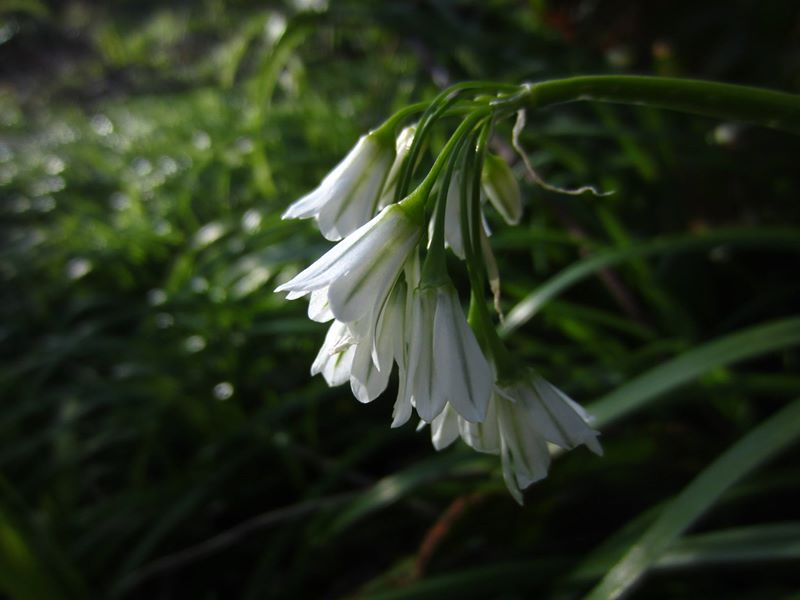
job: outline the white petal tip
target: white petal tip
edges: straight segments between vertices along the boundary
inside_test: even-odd
[[[597,432],[592,435],[587,437],[583,442],[586,447],[595,454],[599,456],[603,456],[604,452],[602,447],[597,437]]]

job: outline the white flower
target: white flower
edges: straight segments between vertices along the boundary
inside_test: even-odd
[[[431,425],[432,443],[436,449],[441,449],[452,443],[460,435],[464,442],[477,451],[501,455],[504,480],[513,497],[522,504],[522,490],[547,476],[550,460],[548,442],[565,449],[571,449],[583,443],[596,454],[602,454],[602,449],[597,439],[598,433],[589,426],[590,417],[580,406],[544,379],[532,373],[528,377],[507,387],[496,386],[483,422],[477,423],[466,421],[447,406]]]
[[[527,377],[510,386],[497,388],[501,394],[514,403],[520,404],[531,414],[537,430],[546,441],[564,449],[571,449],[583,444],[596,454],[602,454],[602,448],[597,438],[599,434],[589,426],[591,418],[583,408],[562,392],[543,378],[532,372]]]
[[[402,130],[395,143],[395,148],[383,129],[375,130],[361,137],[345,158],[326,176],[317,188],[293,203],[283,214],[283,218],[315,218],[324,237],[333,241],[337,241],[348,235],[367,222],[382,208],[392,202],[399,169],[413,139],[415,127],[409,126]]]
[[[375,131],[361,137],[344,159],[324,178],[318,187],[289,206],[282,216],[284,219],[293,218],[315,218],[324,237],[333,241],[338,241],[355,230],[373,217],[376,211],[380,193],[392,161],[394,153],[391,144],[382,133]]]
[[[382,305],[410,252],[420,237],[420,227],[414,223],[401,205],[391,205],[382,210],[378,215],[342,240],[315,262],[292,279],[276,288],[276,292],[288,291],[287,298],[294,299],[319,290],[327,290],[317,294],[312,300],[324,307],[325,298],[329,307],[322,309],[320,319],[327,318],[327,309],[337,320],[347,323],[358,321],[372,311],[373,307]]]
[[[467,421],[482,421],[485,417],[492,387],[492,373],[491,368],[467,322],[455,290],[450,283],[433,287],[423,287],[414,291],[408,345],[408,366],[404,391],[405,399],[414,405],[422,421],[431,422],[439,415],[448,403]]]

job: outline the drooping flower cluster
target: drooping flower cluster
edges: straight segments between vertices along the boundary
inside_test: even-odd
[[[440,450],[460,438],[474,450],[501,455],[505,484],[520,503],[523,489],[547,475],[550,459],[548,443],[567,449],[583,444],[598,454],[602,449],[583,409],[537,374],[515,365],[494,331],[483,296],[483,272],[486,268],[495,298],[499,293],[499,279],[490,250],[482,204],[485,198],[510,225],[518,223],[522,214],[521,194],[508,162],[484,151],[491,123],[484,114],[464,119],[419,185],[410,190],[420,153],[434,119],[435,101],[416,125],[406,127],[395,137],[398,117],[362,137],[346,157],[323,180],[317,188],[291,205],[283,218],[315,218],[325,238],[339,242],[313,264],[276,289],[291,299],[309,296],[308,318],[331,324],[310,373],[322,375],[331,387],[348,383],[359,402],[371,402],[387,389],[395,364],[398,372],[398,392],[393,411],[392,427],[405,424],[415,411],[422,422],[430,424],[433,445]],[[444,260],[445,244],[468,265],[472,303],[469,322]]]

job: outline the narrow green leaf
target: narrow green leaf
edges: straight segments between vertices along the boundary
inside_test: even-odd
[[[658,564],[658,568],[682,568],[724,563],[737,563],[800,559],[800,522],[785,522],[735,528],[690,536],[678,541],[663,557]]]
[[[658,562],[672,543],[721,497],[725,490],[784,449],[800,437],[800,400],[796,400],[763,422],[720,456],[697,477],[668,505],[664,511],[588,595],[587,600],[612,600],[623,596]]]
[[[701,567],[713,564],[730,564],[759,561],[794,560],[800,558],[800,522],[788,522],[736,528],[689,536],[679,541],[660,558],[653,568],[658,571]],[[536,587],[531,578],[536,574],[544,577],[567,562],[568,558],[553,557],[543,560],[534,560],[499,563],[484,568],[444,573],[398,589],[369,593],[359,597],[365,600],[397,600],[437,598],[459,592],[472,596],[482,593],[493,596],[505,590],[518,592]],[[601,577],[624,552],[610,547],[607,552],[583,566],[570,577],[570,581],[583,582]],[[653,521],[652,511],[648,511],[631,523],[633,530],[639,531]],[[633,531],[622,536],[627,539]],[[408,571],[408,564],[402,567]]]
[[[700,236],[693,235],[672,237],[601,252],[575,263],[538,287],[509,311],[504,322],[499,329],[501,335],[506,336],[524,324],[534,316],[545,303],[579,282],[604,268],[636,258],[667,253],[700,250],[722,244],[729,244],[739,246],[753,246],[757,248],[775,248],[800,250],[800,232],[794,230],[736,229],[719,231]]]
[[[649,401],[666,392],[692,380],[701,374],[712,369],[783,348],[800,344],[800,318],[794,317],[751,327],[709,342],[660,365],[624,384],[587,407],[590,413],[595,417],[597,426],[602,426],[643,407]]]
[[[60,599],[66,597],[60,590],[59,584],[50,577],[49,570],[41,562],[21,531],[12,524],[4,514],[0,513],[0,591],[5,595],[14,600],[33,600]]]
[[[657,570],[682,569],[696,568],[714,564],[728,564],[800,559],[800,522],[786,522],[733,528],[688,536],[676,541],[661,557],[653,567]],[[663,509],[663,503],[650,508],[632,520],[599,547],[570,574],[569,582],[586,583],[600,578],[625,555],[626,551],[653,523]],[[733,494],[727,493],[725,498],[729,500]]]

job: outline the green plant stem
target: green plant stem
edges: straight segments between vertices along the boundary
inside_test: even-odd
[[[522,92],[495,102],[495,106],[513,108],[539,108],[575,101],[596,101],[638,105],[644,105],[717,118],[743,121],[800,134],[800,95],[739,85],[687,79],[640,76],[601,75],[597,76],[584,76],[526,84]]]

